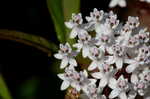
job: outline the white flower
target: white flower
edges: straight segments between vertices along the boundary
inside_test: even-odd
[[[142,80],[140,80],[136,74],[132,74],[131,79],[131,81],[133,85],[134,90],[137,91],[140,96],[143,96],[145,93],[146,87],[147,89],[147,84]]]
[[[110,99],[117,97],[119,97],[121,99],[127,99],[126,91],[127,91],[129,87],[128,85],[128,81],[126,78],[125,80],[122,74],[117,81],[115,78],[112,78],[110,81],[109,86],[112,90],[109,96],[109,98],[112,98]]]
[[[86,31],[85,29],[81,28],[81,26],[83,22],[82,16],[80,12],[79,14],[72,14],[72,18],[69,22],[65,22],[65,24],[69,29],[73,29],[72,30],[70,34],[70,38],[75,38],[78,34]]]
[[[89,57],[92,61],[93,62],[89,65],[88,70],[93,70],[97,68],[98,66],[98,68],[102,68],[103,62],[104,64],[104,53],[101,49],[96,47],[95,45],[94,47],[90,48],[90,52]]]
[[[110,4],[109,2],[109,7],[112,8],[118,5],[121,7],[126,7],[126,0],[111,0]]]
[[[140,43],[138,38],[137,35],[136,36],[130,37],[127,43],[127,47],[133,48],[137,47]]]
[[[103,52],[107,51],[109,47],[113,44],[113,36],[105,35],[102,34],[101,36],[98,36],[95,38],[97,41],[96,45],[101,46],[99,47],[102,51],[103,49]]]
[[[141,71],[143,72],[139,74],[140,79],[141,79],[146,82],[149,83],[150,83],[150,69],[147,67],[143,69],[145,70]]]
[[[95,7],[93,11],[93,12],[90,13],[90,17],[86,17],[86,19],[88,22],[92,22],[92,24],[99,22],[103,19],[104,13],[101,9],[101,11],[98,11]]]
[[[108,18],[106,18],[106,23],[104,24],[109,24],[112,29],[115,29],[119,24],[119,20],[117,20],[117,15],[115,14],[111,11],[110,10]]]
[[[108,56],[108,60],[105,61],[109,64],[114,64],[115,62],[117,69],[121,69],[123,65],[124,61],[125,63],[127,58],[125,56],[125,48],[124,47],[117,44],[118,45],[113,45],[112,48],[109,48],[108,53],[113,54],[113,56]]]
[[[140,66],[140,67],[146,64],[149,64],[150,62],[150,57],[149,59],[150,53],[149,47],[143,46],[145,47],[140,48],[138,52],[138,56],[137,57],[136,56],[134,60],[129,62],[130,65],[127,66],[126,71],[129,73],[133,72],[134,70]]]
[[[63,82],[61,86],[61,90],[64,90],[70,86],[76,89],[78,92],[82,89],[84,90],[84,88],[90,84],[93,84],[97,81],[94,79],[89,79],[87,78],[88,76],[87,72],[84,70],[85,71],[78,73],[77,70],[76,72],[74,68],[70,67],[69,67],[65,69],[65,73],[61,74],[58,74],[58,77],[63,80]]]
[[[69,43],[64,44],[66,45],[60,44],[60,49],[58,53],[53,56],[56,58],[62,60],[61,63],[60,68],[63,69],[64,68],[69,64],[73,66],[77,66],[77,62],[76,61],[73,57],[77,55],[73,53],[76,53],[74,52],[73,52],[69,44]]]
[[[74,44],[73,46],[77,48],[80,53],[81,48],[82,50],[82,55],[84,58],[88,56],[89,56],[89,50],[92,45],[94,45],[91,37],[87,32],[83,32],[79,34],[78,37],[79,38],[78,43]]]
[[[129,24],[130,28],[133,29],[138,27],[140,23],[139,22],[139,18],[137,17],[133,17],[129,16],[128,19],[127,24]]]
[[[76,69],[68,67],[65,69],[65,73],[59,74],[58,75],[59,78],[63,80],[61,87],[61,90],[64,90],[68,88],[73,81],[73,79],[71,78],[78,76],[78,73],[74,70]]]
[[[150,33],[145,31],[147,31],[147,28],[144,29],[142,29],[139,31],[138,38],[141,44],[142,43],[148,43],[150,39],[149,36],[150,38]]]
[[[90,79],[86,78],[88,77],[88,75],[86,71],[85,69],[82,73],[80,70],[79,77],[80,78],[75,78],[76,81],[72,82],[71,85],[71,86],[77,90],[78,91],[80,91],[82,89],[83,90],[90,84],[95,84],[96,80],[94,79]]]
[[[103,88],[110,82],[110,78],[112,78],[113,74],[114,76],[115,71],[113,67],[107,64],[103,64],[103,69],[102,69],[98,72],[92,73],[92,76],[97,79],[100,79],[99,88]]]
[[[97,86],[94,84],[90,84],[92,85],[87,86],[84,91],[84,94],[81,94],[81,99],[106,99],[106,96],[105,95],[101,95],[101,90],[103,89],[99,89],[95,87]]]

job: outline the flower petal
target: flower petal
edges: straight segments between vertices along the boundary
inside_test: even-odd
[[[73,66],[77,66],[77,63],[75,59],[71,58],[69,60],[69,64]]]
[[[83,73],[85,76],[86,77],[88,77],[88,74],[86,70],[84,70]]]
[[[82,54],[85,59],[89,54],[89,48],[86,46],[84,46],[82,50]]]
[[[119,0],[118,6],[119,5],[121,7],[126,7],[126,5],[127,5],[125,0]]]
[[[72,85],[71,86],[77,90],[79,92],[81,89],[80,85],[78,83],[74,82],[70,84]]]
[[[95,84],[97,80],[95,79],[89,79],[91,84]]]
[[[77,36],[78,32],[79,32],[77,28],[73,28],[70,34],[70,38],[75,38]]]
[[[53,55],[55,56],[54,57],[58,59],[62,59],[63,58],[62,54],[58,53]]]
[[[92,73],[92,76],[97,79],[100,79],[104,76],[102,72],[94,72],[96,73]]]
[[[111,0],[110,4],[109,2],[109,7],[111,8],[115,7],[118,3],[118,0]]]
[[[123,65],[123,59],[121,58],[116,58],[115,61],[117,69],[121,69]]]
[[[63,81],[62,85],[61,86],[61,90],[64,90],[68,88],[70,84],[68,81]]]
[[[65,22],[66,27],[72,29],[74,25],[72,22]]]
[[[108,79],[105,77],[103,77],[100,81],[99,87],[104,88],[108,83]]]
[[[115,89],[117,86],[117,80],[114,78],[110,78],[109,83],[109,85],[108,85],[111,89]]]
[[[136,63],[132,64],[131,64],[126,67],[126,72],[129,73],[133,72],[136,68],[138,65],[139,64],[134,64]]]
[[[60,79],[65,80],[65,75],[63,74],[59,74],[57,75]]]
[[[65,68],[68,64],[68,58],[64,58],[61,62],[60,68],[62,69]]]
[[[127,99],[127,96],[125,92],[123,92],[119,94],[120,99]]]
[[[97,67],[97,63],[98,62],[94,61],[89,65],[88,70],[91,70],[89,71],[96,69]]]
[[[131,77],[131,81],[134,85],[135,84],[138,82],[138,78],[136,74],[132,74]]]
[[[107,64],[112,64],[116,61],[115,60],[113,56],[108,56],[108,59],[106,61]]]
[[[120,93],[121,92],[117,89],[113,89],[115,90],[112,90],[109,96],[109,98],[112,98],[110,99],[117,97]]]

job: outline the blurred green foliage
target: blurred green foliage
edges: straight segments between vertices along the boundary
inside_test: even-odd
[[[3,99],[12,99],[12,98],[9,92],[4,80],[1,74],[0,76],[0,95],[2,98]]]

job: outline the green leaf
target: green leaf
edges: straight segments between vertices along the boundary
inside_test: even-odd
[[[52,19],[54,23],[55,28],[57,35],[58,40],[62,43],[66,42],[65,41],[65,34],[66,30],[65,32],[64,20],[63,11],[62,4],[62,0],[47,0],[48,9],[49,9]]]
[[[50,56],[51,55],[51,51],[55,51],[53,52],[57,51],[57,46],[53,43],[49,41],[42,37],[34,35],[21,32],[6,30],[0,30],[0,39],[4,39],[16,41],[20,43],[24,43],[25,44],[36,48],[46,53]]]
[[[62,43],[66,42],[67,41],[72,42],[72,40],[68,40],[69,35],[68,37],[68,35],[70,31],[66,28],[64,22],[69,20],[71,17],[72,13],[78,13],[80,10],[80,0],[47,0],[47,3],[51,16],[55,26],[55,28],[57,35],[58,40]]]
[[[12,99],[7,87],[1,74],[0,76],[0,95],[2,98],[3,99]]]

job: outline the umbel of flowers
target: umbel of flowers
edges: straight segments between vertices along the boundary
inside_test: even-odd
[[[64,23],[70,30],[71,28],[70,38],[76,40],[75,44],[71,45],[68,43],[64,44],[60,44],[60,48],[59,52],[54,55],[57,59],[61,60],[60,69],[64,69],[64,73],[58,74],[58,77],[63,80],[61,87],[61,90],[64,90],[68,88],[72,89],[71,93],[74,94],[80,93],[80,99],[111,99],[115,98],[124,99],[134,99],[138,96],[143,96],[148,93],[148,89],[150,85],[150,46],[148,45],[150,42],[149,37],[150,39],[150,33],[144,28],[139,27],[140,23],[138,17],[133,17],[129,16],[127,21],[124,23],[120,23],[118,19],[116,14],[111,11],[108,13],[94,9],[94,11],[90,13],[90,15],[85,18],[87,22],[83,24],[83,21],[81,13],[77,14],[72,14],[72,19]],[[87,68],[83,70],[79,67],[81,67],[76,60],[76,59],[79,54],[81,54],[82,58],[91,60],[91,62]]]

